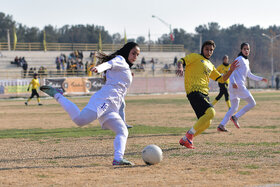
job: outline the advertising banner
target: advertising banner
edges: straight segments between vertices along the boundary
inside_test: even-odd
[[[0,97],[7,96],[17,96],[23,94],[28,94],[29,92],[27,90],[29,84],[31,80],[31,79],[11,79],[7,80],[0,80]]]
[[[64,92],[64,94],[83,94],[96,92],[98,90],[105,84],[105,80],[101,78],[73,77],[69,78],[46,78],[45,81],[45,85],[52,86],[52,87],[57,88]]]

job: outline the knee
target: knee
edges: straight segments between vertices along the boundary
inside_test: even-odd
[[[88,124],[88,121],[82,118],[80,118],[79,116],[77,117],[72,120],[77,126],[81,127]]]
[[[127,138],[129,134],[128,130],[126,126],[122,127],[120,131],[117,133],[124,136]]]
[[[127,129],[126,127],[124,131],[123,130],[123,135],[127,138],[129,134],[128,130]]]
[[[205,113],[209,118],[209,119],[213,119],[216,113],[214,108],[212,107],[211,107],[207,109]]]
[[[254,101],[250,103],[251,107],[252,108],[256,106],[256,102]]]

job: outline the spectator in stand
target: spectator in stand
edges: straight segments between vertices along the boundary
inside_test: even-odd
[[[141,60],[141,65],[146,65],[146,62],[144,56]]]
[[[83,52],[82,51],[78,51],[78,58],[82,60],[83,60]]]
[[[24,61],[22,66],[23,70],[23,78],[26,78],[27,71],[28,69],[28,65],[26,61]]]
[[[279,90],[279,75],[277,75],[275,79],[276,83],[276,90]]]
[[[65,60],[63,54],[61,54],[59,58],[61,66],[61,68],[64,72],[65,66]]]
[[[56,57],[56,62],[55,60],[56,65],[57,73],[60,73],[60,58],[58,57]]]
[[[19,68],[19,59],[17,55],[14,60],[14,64],[16,64]]]
[[[95,52],[93,50],[91,53],[90,51],[90,56],[89,56],[93,62],[94,55],[95,57]]]
[[[75,58],[77,59],[79,56],[78,50],[75,50],[74,53]]]
[[[88,70],[89,70],[95,67],[95,66],[92,62],[88,68]],[[91,77],[92,75],[92,71],[88,71],[88,76]]]
[[[177,57],[175,56],[173,63],[174,66],[178,65],[177,64]]]
[[[87,73],[88,71],[88,65],[89,65],[88,61],[86,61],[85,66],[85,75],[89,74]]]
[[[29,70],[28,75],[28,77],[33,77],[34,72],[32,66]]]
[[[46,76],[47,75],[46,70],[46,68],[42,66],[41,66],[38,71],[38,75],[39,77]]]
[[[155,63],[153,57],[150,62],[151,64],[152,62],[152,68],[151,66],[153,75],[154,77],[155,73]]]

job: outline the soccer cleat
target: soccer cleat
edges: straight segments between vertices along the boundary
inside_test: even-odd
[[[126,124],[127,129],[133,128],[133,126],[129,125]]]
[[[28,104],[28,102],[25,102],[26,107]]]
[[[112,164],[115,165],[129,165],[133,166],[135,164],[123,158],[124,159],[120,160],[119,161],[114,159]]]
[[[240,128],[240,126],[238,122],[238,118],[236,116],[232,116],[230,119],[234,124],[236,127],[236,128]]]
[[[217,131],[224,132],[229,132],[227,128],[224,126],[220,124],[217,128]]]
[[[54,97],[56,93],[57,95],[57,93],[64,94],[62,93],[57,89],[54,88],[50,86],[41,86],[40,89],[42,91],[49,95],[49,96]]]
[[[188,131],[184,137],[180,139],[179,144],[186,147],[190,149],[195,149],[195,147],[193,145],[193,139],[194,135],[193,134],[189,134]]]
[[[42,106],[44,104],[38,103],[39,106]]]

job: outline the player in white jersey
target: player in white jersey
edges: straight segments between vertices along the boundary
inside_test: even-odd
[[[136,60],[140,52],[139,46],[133,42],[129,42],[122,47],[121,49],[110,55],[106,55],[100,52],[98,57],[101,62],[101,64],[90,70],[96,73],[100,73],[106,71],[106,82],[104,86],[92,96],[89,102],[82,111],[73,103],[67,99],[57,90],[49,86],[44,86],[40,87],[40,90],[55,98],[58,102],[70,116],[73,122],[74,122],[79,126],[83,126],[88,124],[97,119],[98,119],[103,129],[109,129],[115,132],[116,134],[114,142],[114,156],[113,165],[134,165],[131,162],[123,158],[125,150],[128,134],[127,128],[119,113],[119,110],[129,87],[132,81],[132,75],[130,68]]]
[[[231,74],[229,88],[231,107],[228,111],[220,124],[217,128],[217,130],[222,132],[226,132],[228,131],[225,126],[230,119],[238,129],[240,126],[237,120],[256,105],[256,103],[252,95],[248,89],[246,87],[246,79],[247,77],[253,80],[258,81],[262,81],[267,82],[267,79],[252,74],[249,66],[249,62],[248,57],[250,53],[250,45],[247,43],[242,43],[241,46],[241,51],[236,59],[239,63],[239,67],[237,67],[235,71]],[[245,106],[239,111],[237,112],[238,108],[239,106],[240,99],[241,99],[245,100],[248,104]],[[237,113],[233,115],[236,111]]]

